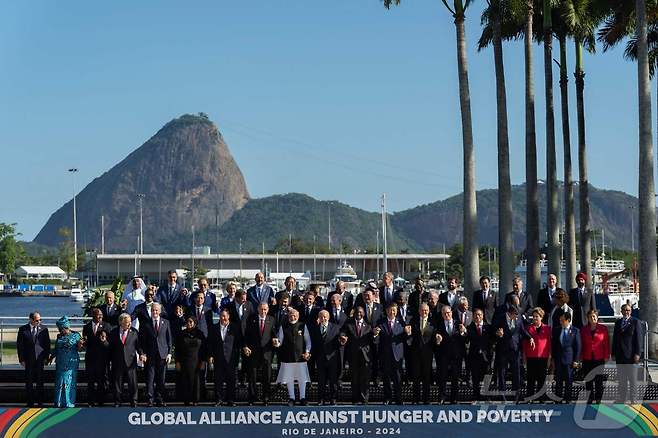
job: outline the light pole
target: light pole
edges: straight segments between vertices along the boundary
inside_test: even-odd
[[[71,168],[67,171],[73,174],[73,227],[74,249],[74,271],[77,271],[77,221],[76,198],[75,174],[79,170],[76,168]]]
[[[143,199],[145,198],[145,194],[139,193],[137,196],[139,200],[140,222],[140,255],[143,255]]]

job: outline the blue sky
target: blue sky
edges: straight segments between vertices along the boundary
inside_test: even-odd
[[[377,210],[380,193],[387,192],[389,210],[400,210],[460,193],[462,185],[461,129],[458,99],[454,24],[439,0],[409,0],[387,12],[379,0],[363,0],[262,2],[250,0],[177,2],[160,0],[137,2],[42,1],[0,2],[0,135],[5,190],[0,222],[16,222],[25,239],[32,239],[52,212],[72,197],[72,180],[65,170],[73,166],[80,168],[76,181],[78,190],[128,155],[168,121],[185,113],[206,112],[217,124],[243,172],[252,197],[299,191],[321,199],[339,200],[364,209]],[[636,68],[617,50],[585,56],[587,129],[591,183],[598,186],[637,194],[637,107]],[[482,2],[475,2],[467,17],[469,61],[476,154],[478,189],[497,186],[493,50],[476,51]],[[521,42],[505,44],[513,184],[525,180],[523,50]],[[541,178],[545,174],[543,63],[541,47],[536,46],[535,57],[539,167]],[[570,65],[572,148],[576,166],[575,89]],[[562,150],[558,80],[555,84],[557,146]],[[558,175],[562,178],[561,151]]]

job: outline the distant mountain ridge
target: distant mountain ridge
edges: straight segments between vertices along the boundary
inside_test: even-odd
[[[222,252],[258,252],[286,246],[282,243],[290,239],[327,247],[374,251],[381,237],[381,216],[337,201],[322,201],[303,194],[294,193],[251,199],[242,174],[217,128],[206,115],[184,115],[168,123],[150,139],[120,162],[88,185],[77,196],[79,246],[100,248],[100,214],[105,216],[106,252],[134,252],[139,232],[139,193],[144,194],[144,249],[148,252],[190,252],[192,244],[192,226],[195,230],[195,246],[207,245]],[[387,235],[389,251],[437,251],[444,245],[448,247],[462,241],[462,195],[458,194],[447,199],[389,214]],[[590,186],[592,229],[605,229],[607,243],[619,248],[631,248],[631,216],[637,222],[637,199],[623,192],[599,189]],[[481,244],[498,244],[497,189],[477,191],[479,240]],[[33,242],[54,247],[60,240],[59,227],[71,227],[72,200],[52,214]],[[515,250],[520,251],[525,247],[525,184],[512,187]],[[545,236],[546,196],[544,184],[539,184],[540,236]],[[576,219],[578,223],[578,188],[576,184]],[[560,211],[563,191],[560,184]],[[331,217],[331,241],[328,235]]]

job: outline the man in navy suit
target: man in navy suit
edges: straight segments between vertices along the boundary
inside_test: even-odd
[[[151,310],[151,318],[148,322],[140,323],[140,328],[139,332],[142,340],[142,345],[148,359],[145,365],[146,372],[148,403],[149,407],[153,406],[154,402],[157,406],[166,406],[164,399],[166,391],[165,384],[166,369],[171,360],[172,339],[169,322],[161,316],[162,306],[160,303],[153,303]]]
[[[510,368],[512,380],[512,389],[515,393],[516,401],[520,400],[521,375],[520,373],[522,349],[522,339],[528,339],[532,348],[534,348],[534,341],[530,336],[524,326],[517,307],[511,304],[504,313],[494,320],[493,329],[495,333],[495,367],[497,375],[497,382],[499,391],[506,392],[506,370]]]
[[[299,313],[299,320],[308,325],[317,324],[317,320],[321,307],[315,305],[315,296],[310,292],[308,292],[304,295],[303,304],[301,307],[297,309]]]
[[[30,322],[20,327],[17,334],[17,352],[20,364],[24,369],[25,386],[27,395],[27,405],[32,407],[35,402],[42,407],[43,399],[43,367],[50,354],[50,341],[48,329],[41,325],[41,317],[38,312],[34,312],[29,315]],[[34,390],[34,384],[36,384],[36,393]]]
[[[442,403],[445,399],[445,393],[446,383],[449,377],[451,382],[450,403],[454,404],[457,398],[459,378],[461,373],[461,368],[463,357],[465,351],[466,329],[464,325],[453,320],[452,309],[449,305],[443,305],[441,311],[442,319],[437,324],[437,343],[439,376],[439,389]]]
[[[119,326],[113,329],[109,337],[110,356],[112,363],[112,369],[114,392],[114,406],[119,407],[121,402],[122,394],[122,390],[124,378],[127,378],[130,398],[130,403],[133,408],[137,405],[137,355],[143,363],[147,358],[142,348],[137,330],[131,327],[131,316],[127,313],[123,313],[118,318]]]
[[[118,317],[121,313],[121,309],[115,302],[115,293],[112,291],[107,291],[105,294],[105,303],[99,307],[103,315],[103,320],[107,323],[114,327],[118,325]]]
[[[327,310],[331,310],[328,307],[329,307],[333,296],[338,294],[341,298],[341,302],[342,310],[349,315],[354,306],[354,297],[351,292],[347,291],[346,285],[344,281],[338,281],[336,284],[336,289],[328,294],[327,298]]]
[[[421,303],[419,309],[419,314],[411,323],[411,334],[407,340],[412,360],[406,363],[406,367],[411,368],[413,379],[413,402],[418,404],[421,400],[421,395],[420,386],[422,383],[422,404],[429,404],[430,385],[432,378],[432,364],[434,348],[436,344],[436,332],[435,321],[430,317],[429,306],[425,303]]]
[[[243,344],[243,333],[239,322],[230,322],[230,316],[228,310],[225,309],[220,312],[219,323],[213,327],[209,340],[210,346],[210,361],[214,366],[215,388],[216,406],[220,406],[223,399],[225,406],[233,406],[234,402],[236,381],[236,373],[240,356],[240,352]],[[224,397],[221,397],[221,389],[225,383],[226,389],[224,393]]]
[[[342,303],[342,296],[339,294],[333,294],[329,300],[327,311],[330,317],[330,322],[337,325],[340,330],[348,318],[348,314],[344,310]]]
[[[105,332],[105,337],[112,329],[111,325],[103,321],[103,315],[100,309],[94,308],[92,312],[94,318],[83,326],[82,335],[85,341],[86,352],[85,357],[85,369],[87,380],[88,395],[87,395],[89,407],[96,405],[103,406],[106,394],[106,386],[108,375],[108,353],[109,345],[106,339],[103,342],[101,333]]]
[[[274,290],[269,285],[265,283],[265,278],[263,272],[258,272],[255,276],[256,285],[251,287],[247,291],[247,298],[254,308],[256,310],[261,302],[270,305],[276,304]]]
[[[215,294],[209,290],[208,280],[203,277],[197,281],[198,289],[195,294],[204,294],[204,306],[207,310],[211,310],[216,313],[220,312],[219,311],[219,303]],[[194,305],[194,293],[188,298],[188,306]]]
[[[635,403],[637,380],[637,365],[640,361],[641,349],[641,326],[639,320],[631,316],[631,308],[628,304],[624,304],[621,308],[622,318],[616,321],[614,327],[612,345],[612,350],[617,366],[619,385],[619,398],[618,402],[624,403],[627,399],[627,395],[630,387],[630,399],[631,403]]]
[[[498,293],[494,292],[490,289],[490,278],[487,276],[481,276],[480,281],[481,289],[473,293],[472,304],[472,309],[482,309],[487,324],[492,324],[493,318],[496,308],[500,305],[498,295]]]
[[[175,317],[175,307],[182,304],[185,308],[189,303],[189,291],[177,283],[177,274],[175,270],[170,270],[167,274],[168,281],[158,289],[155,300],[163,305],[163,316],[169,319]]]
[[[310,326],[309,329],[311,340],[311,356],[314,357],[318,375],[318,382],[319,404],[336,404],[337,394],[337,384],[339,369],[341,362],[341,357],[339,353],[339,337],[342,326],[330,321],[330,313],[326,310],[319,311],[319,324]],[[339,298],[338,294],[333,296]]]
[[[393,281],[394,277],[391,272],[386,272],[383,276],[383,285],[378,288],[379,298],[379,302],[385,307],[394,302],[395,302],[395,294],[400,290],[397,288],[395,288]]]
[[[573,381],[573,370],[576,368],[581,349],[581,341],[579,329],[574,327],[571,322],[572,318],[570,312],[565,312],[560,317],[560,326],[553,328],[551,345],[555,374],[555,394],[567,403],[571,401],[571,393]]]
[[[467,360],[467,367],[470,371],[473,389],[473,397],[475,401],[480,400],[481,394],[481,383],[484,377],[488,372],[490,368],[492,354],[491,347],[491,326],[484,321],[484,313],[482,309],[476,309],[473,313],[473,321],[467,328],[467,336],[466,341],[469,345]]]
[[[568,293],[557,285],[557,275],[550,273],[547,278],[547,287],[542,289],[539,291],[537,305],[543,309],[545,313],[543,322],[548,324],[548,320],[555,305],[555,296],[559,290],[566,294]]]
[[[257,374],[260,374],[260,380],[262,388],[263,403],[266,407],[269,403],[271,379],[271,368],[274,345],[273,341],[276,337],[275,325],[274,320],[268,313],[269,307],[267,303],[260,303],[257,309],[257,313],[247,324],[245,340],[243,348],[244,355],[248,358],[249,382],[248,391],[249,403],[253,404],[256,398],[256,380]]]
[[[404,357],[404,345],[411,330],[410,326],[403,327],[397,319],[397,305],[393,303],[386,308],[386,316],[377,327],[373,330],[374,342],[378,347],[378,352],[381,362],[382,376],[384,391],[384,404],[391,404],[392,402],[398,405],[402,405],[401,394],[401,382],[402,364]]]
[[[367,324],[369,324],[373,330],[378,326],[382,319],[385,319],[382,304],[374,302],[374,293],[376,292],[371,289],[366,288],[362,293],[363,300],[364,318]],[[371,377],[376,386],[378,385],[379,373],[379,369],[380,361],[376,359],[379,358],[378,348],[379,348],[377,344],[373,344],[372,349],[372,354],[375,359],[371,362],[372,368],[371,373]]]

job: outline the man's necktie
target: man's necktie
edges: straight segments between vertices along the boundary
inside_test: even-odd
[[[261,337],[264,333],[264,319],[260,319],[260,329]]]
[[[423,333],[424,334],[426,326],[426,319],[422,319],[421,322],[421,333]]]
[[[33,341],[35,341],[36,343],[37,328],[35,325],[33,328],[32,326],[32,335]]]
[[[477,332],[478,336],[481,336],[482,334],[482,327],[479,325],[477,325]]]
[[[356,333],[357,337],[360,337],[361,329],[361,322],[357,322],[356,325]]]
[[[125,343],[127,335],[127,331],[122,331],[121,338],[122,344],[126,345],[125,344]]]
[[[452,323],[450,321],[448,324],[448,334],[451,335],[452,335],[453,331]]]
[[[567,344],[567,331],[565,328],[563,331],[562,338],[561,342],[563,346]]]
[[[389,328],[389,332],[392,333],[393,329],[392,331],[393,327],[393,321],[389,320],[388,324]]]
[[[368,320],[371,324],[372,322],[372,311],[373,313],[372,305],[368,305]]]
[[[99,324],[95,323],[93,325],[93,334],[96,335],[97,331],[98,325]]]
[[[321,333],[323,340],[326,337],[326,333],[327,329],[325,325],[324,324],[320,327],[322,327]]]
[[[155,321],[155,329],[156,333],[159,333],[159,319]]]

